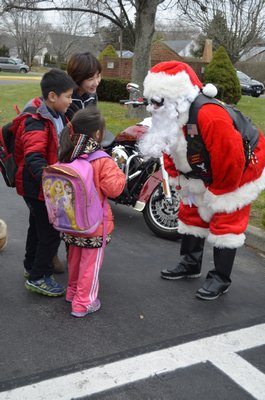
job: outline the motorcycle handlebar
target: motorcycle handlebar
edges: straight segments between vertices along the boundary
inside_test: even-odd
[[[136,100],[128,100],[130,99],[124,100],[120,100],[119,103],[123,105],[132,105],[133,107],[146,106],[148,105],[148,100],[145,98],[140,98]]]

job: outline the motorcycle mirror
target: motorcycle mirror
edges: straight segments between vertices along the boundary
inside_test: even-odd
[[[126,86],[127,91],[131,93],[134,93],[139,92],[139,85],[134,83],[128,83]]]

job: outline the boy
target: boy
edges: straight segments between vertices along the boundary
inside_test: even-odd
[[[28,113],[18,129],[15,147],[15,158],[18,168],[16,176],[16,192],[23,197],[30,211],[29,222],[26,244],[26,251],[24,263],[27,280],[24,286],[29,290],[50,296],[59,296],[64,294],[64,287],[56,282],[53,277],[52,259],[56,255],[60,240],[59,234],[49,222],[42,189],[42,171],[47,165],[55,163],[58,157],[58,143],[61,130],[67,121],[64,115],[71,103],[71,96],[76,85],[70,76],[61,70],[53,69],[43,75],[41,82],[41,88],[43,100],[38,97],[33,100],[30,106],[25,109],[23,113]]]

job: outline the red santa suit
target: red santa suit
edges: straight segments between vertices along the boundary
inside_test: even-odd
[[[187,172],[189,163],[186,156],[187,150],[183,149],[181,166],[175,156],[164,155],[165,168],[172,178],[171,183],[179,186],[182,199],[179,214],[179,231],[184,234],[188,233],[207,238],[214,246],[235,248],[243,245],[245,237],[243,233],[246,229],[248,222],[251,203],[265,187],[265,140],[262,134],[246,169],[245,168],[245,157],[240,133],[236,130],[230,117],[224,109],[216,105],[208,104],[200,108],[198,115],[198,126],[205,146],[210,156],[212,182],[207,185],[201,179],[186,178],[181,172]],[[187,132],[185,128],[179,133],[186,138]],[[186,161],[188,165],[185,171],[180,170]]]
[[[230,276],[235,254],[235,249],[243,245],[245,238],[244,232],[248,223],[251,202],[257,198],[259,194],[265,187],[265,139],[259,131],[259,139],[247,167],[245,168],[246,161],[241,134],[235,129],[231,118],[226,110],[216,104],[205,104],[199,109],[197,124],[202,140],[210,158],[211,179],[208,183],[196,175],[196,179],[188,176],[192,170],[193,160],[200,157],[200,152],[194,158],[188,156],[190,143],[186,140],[189,133],[186,126],[189,119],[189,112],[192,102],[202,93],[213,97],[217,92],[212,85],[203,86],[194,71],[186,64],[176,61],[171,61],[158,64],[150,70],[144,82],[144,96],[152,100],[148,109],[152,114],[152,125],[147,135],[142,140],[140,144],[141,152],[147,156],[156,157],[164,155],[164,165],[171,179],[171,184],[177,187],[180,191],[181,201],[179,213],[179,232],[183,234],[185,242],[180,250],[186,260],[180,262],[182,268],[177,267],[173,270],[162,270],[162,277],[169,279],[176,279],[184,277],[197,277],[200,273],[203,244],[202,240],[207,239],[214,247],[214,256],[216,268],[208,279],[215,280],[221,276],[222,283],[214,284],[217,294],[215,298],[226,291],[231,282]],[[199,242],[200,250],[200,259],[195,266],[190,267],[195,258],[195,249]],[[218,249],[224,249],[229,264],[227,268],[219,261],[223,256]],[[204,164],[202,162],[200,166],[203,175]],[[189,245],[193,241],[195,248]],[[187,259],[193,260],[190,265]],[[212,288],[210,284],[210,293]]]

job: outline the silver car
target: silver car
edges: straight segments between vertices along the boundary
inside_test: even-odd
[[[12,58],[8,57],[0,57],[0,71],[14,72],[27,73],[29,70],[29,66],[17,59]]]

